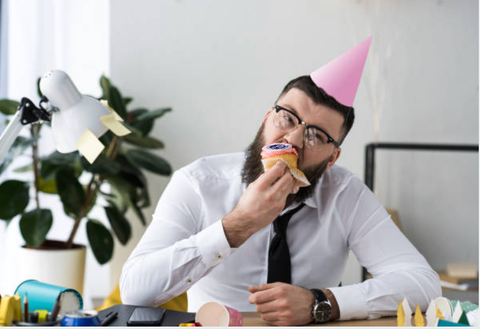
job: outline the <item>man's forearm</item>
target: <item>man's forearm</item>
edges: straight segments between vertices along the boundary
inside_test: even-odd
[[[254,227],[249,227],[233,212],[227,215],[222,219],[222,223],[226,238],[231,248],[237,248],[243,244],[255,231]]]

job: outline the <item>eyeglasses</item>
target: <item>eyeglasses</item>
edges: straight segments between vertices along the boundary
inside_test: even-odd
[[[341,145],[336,141],[326,132],[322,129],[316,126],[307,124],[300,119],[297,114],[288,109],[282,107],[278,105],[274,105],[275,112],[273,121],[276,128],[284,132],[290,132],[296,129],[300,124],[305,125],[304,142],[307,147],[313,151],[320,152],[331,142],[337,148]]]

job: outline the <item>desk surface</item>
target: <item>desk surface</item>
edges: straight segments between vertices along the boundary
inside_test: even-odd
[[[388,317],[372,320],[361,320],[343,321],[339,321],[329,322],[325,324],[321,325],[310,325],[313,326],[329,326],[327,327],[336,326],[340,327],[345,326],[362,326],[366,327],[383,326],[396,326],[397,324],[396,317]],[[242,312],[243,318],[243,326],[269,326],[269,324],[261,319],[258,313],[254,312]]]

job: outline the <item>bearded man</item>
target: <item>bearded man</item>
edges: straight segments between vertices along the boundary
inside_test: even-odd
[[[424,258],[397,228],[384,208],[363,182],[347,170],[335,164],[341,153],[341,145],[353,125],[354,117],[353,101],[371,40],[367,40],[310,75],[297,78],[287,84],[273,106],[267,113],[254,140],[244,153],[230,154],[202,158],[176,172],[161,197],[150,225],[124,267],[120,282],[122,300],[127,304],[157,306],[188,290],[189,311],[195,311],[205,302],[216,301],[242,311],[256,311],[271,324],[285,326],[395,315],[399,300],[407,297],[413,307],[418,303],[424,312],[430,300],[441,295],[438,276]],[[312,185],[299,188],[286,165],[281,161],[265,174],[261,161],[261,147],[274,143],[288,143],[298,152],[298,165]],[[358,284],[341,286],[340,281],[351,249],[361,264],[374,278]]]

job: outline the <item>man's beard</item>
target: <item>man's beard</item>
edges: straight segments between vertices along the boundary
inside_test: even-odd
[[[263,165],[261,161],[261,155],[262,149],[265,144],[263,136],[264,126],[264,122],[258,131],[254,141],[249,145],[245,151],[245,162],[243,166],[241,174],[242,176],[242,182],[248,185],[256,180],[264,171]],[[301,187],[296,194],[290,194],[287,198],[286,206],[287,206],[293,203],[301,203],[312,195],[319,180],[326,168],[330,159],[329,157],[320,164],[303,169],[302,170],[311,184],[306,187]]]

